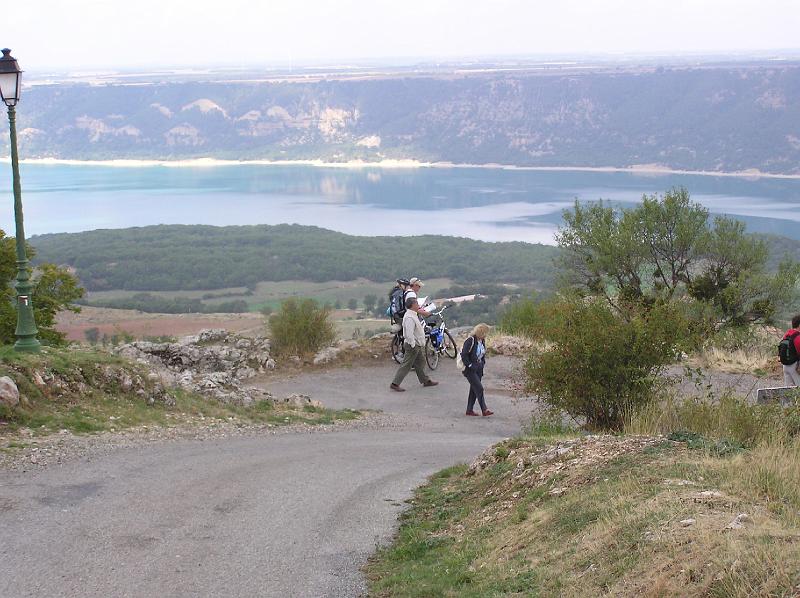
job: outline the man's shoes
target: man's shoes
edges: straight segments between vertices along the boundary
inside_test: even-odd
[[[439,383],[430,379],[423,383],[424,388],[425,387],[430,387],[438,385]]]
[[[474,412],[474,411],[469,410],[471,411],[466,411],[466,416],[478,416],[479,414]]]
[[[390,384],[390,389],[395,391],[398,392],[404,392],[405,390],[397,384],[393,383]]]
[[[493,411],[487,409],[482,411],[482,414],[485,418],[485,416],[489,416],[493,415]]]

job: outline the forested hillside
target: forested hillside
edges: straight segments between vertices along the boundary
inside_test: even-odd
[[[36,262],[51,262],[75,268],[84,286],[91,291],[114,289],[137,290],[189,290],[252,286],[261,281],[300,280],[317,281],[367,279],[384,282],[401,276],[444,277],[463,283],[522,283],[541,288],[551,287],[553,280],[553,258],[557,251],[555,247],[517,242],[489,243],[462,238],[430,236],[410,237],[357,237],[314,227],[296,225],[215,227],[211,226],[163,225],[119,230],[98,230],[80,233],[43,235],[31,238],[30,243],[37,249]]]
[[[547,166],[620,166],[658,164],[677,169],[732,171],[751,169],[781,173],[800,173],[800,64],[763,62],[737,64],[660,67],[555,68],[444,74],[399,73],[376,76],[263,77],[247,81],[139,82],[135,84],[42,84],[28,89],[17,113],[22,156],[86,159],[147,158],[175,159],[205,156],[236,159],[284,159],[317,158],[334,161],[352,159],[409,158],[421,160]]]

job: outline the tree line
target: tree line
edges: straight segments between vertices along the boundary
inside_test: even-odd
[[[429,235],[416,237],[366,237],[352,236],[315,227],[284,225],[234,226],[165,225],[117,230],[99,230],[80,233],[40,235],[30,241],[37,249],[39,262],[53,262],[74,268],[86,290],[131,290],[152,291],[217,289],[240,286],[254,287],[260,281],[305,280],[318,282],[364,278],[375,281],[386,281],[399,269],[413,272],[423,278],[446,277],[458,282],[520,282],[543,288],[551,286],[554,274],[553,258],[557,252],[555,247],[519,242],[490,243],[467,239]]]
[[[148,293],[137,293],[129,297],[113,299],[83,301],[79,304],[85,305],[117,309],[129,309],[152,313],[243,313],[249,311],[249,307],[246,301],[240,299],[211,304],[204,303],[202,299],[178,297],[161,297]]]

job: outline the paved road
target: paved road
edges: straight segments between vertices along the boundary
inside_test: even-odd
[[[496,357],[487,373],[488,401],[497,415],[491,418],[465,418],[466,383],[448,359],[435,374],[442,384],[434,388],[421,388],[412,373],[404,385],[410,390],[401,394],[387,390],[394,368],[388,365],[335,370],[300,376],[267,386],[278,395],[294,392],[306,393],[332,407],[373,408],[399,414],[397,426],[231,439],[218,441],[166,443],[125,450],[36,472],[0,474],[0,596],[138,596],[358,596],[366,588],[359,571],[376,544],[390,539],[401,504],[425,477],[445,466],[470,460],[493,442],[516,433],[531,408],[530,403],[515,403],[500,386],[512,363]]]

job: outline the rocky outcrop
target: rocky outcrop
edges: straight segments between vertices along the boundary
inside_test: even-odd
[[[227,403],[250,404],[256,401],[273,399],[270,394],[262,390],[246,386],[244,382],[276,366],[270,354],[270,340],[265,338],[245,338],[221,329],[207,329],[196,335],[183,338],[173,343],[160,343],[137,341],[117,347],[116,354],[148,365],[156,370],[166,381],[184,389],[202,394]]]
[[[97,360],[91,355],[78,352],[55,367],[44,358],[35,364],[6,364],[9,375],[0,377],[0,403],[12,407],[19,404],[28,405],[30,400],[43,399],[49,401],[75,401],[94,396],[137,398],[148,404],[175,405],[175,397],[166,387],[160,374],[116,360]],[[24,390],[24,395],[19,392],[17,384]]]

